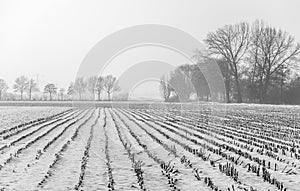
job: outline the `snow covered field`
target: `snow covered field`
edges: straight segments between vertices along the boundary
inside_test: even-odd
[[[130,190],[215,190],[219,191],[256,190],[299,190],[300,184],[300,154],[299,133],[300,107],[249,105],[218,105],[204,104],[196,107],[175,107],[167,109],[163,107],[139,108],[135,109],[123,108],[95,108],[81,109],[36,107],[0,107],[1,118],[0,129],[0,190],[29,190]]]
[[[37,119],[45,117],[47,117],[63,111],[67,109],[64,107],[23,107],[13,106],[9,107],[7,106],[3,106],[1,107],[0,108],[0,131],[10,128],[13,126],[28,122]]]

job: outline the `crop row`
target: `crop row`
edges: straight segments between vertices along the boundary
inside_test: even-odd
[[[138,184],[140,188],[142,191],[146,191],[147,190],[145,185],[144,178],[143,176],[144,172],[142,169],[142,167],[143,161],[139,160],[138,161],[135,159],[135,155],[132,151],[132,148],[131,143],[127,142],[122,134],[120,129],[120,125],[113,113],[110,110],[110,115],[111,115],[115,125],[118,135],[119,138],[122,144],[128,155],[128,156],[132,163],[132,167],[136,175]]]
[[[166,162],[154,154],[148,149],[147,145],[142,142],[140,138],[136,135],[129,125],[123,120],[121,120],[122,122],[128,130],[131,135],[136,141],[143,149],[147,155],[157,163],[160,167],[162,171],[162,173],[168,180],[168,184],[170,188],[174,191],[179,191],[180,189],[177,184],[178,180],[177,176],[178,176],[179,172],[180,174],[179,170],[174,167],[175,166],[170,163],[172,162]]]
[[[148,122],[146,120],[142,119],[135,118],[135,119],[140,121],[146,124],[150,127],[152,128],[162,135],[168,140],[170,140],[182,147],[183,149],[196,156],[200,158],[204,161],[209,161],[210,155],[206,155],[203,149],[194,149],[187,144],[184,143],[179,141],[168,134],[162,131],[158,128],[152,125]],[[206,182],[204,182],[207,186],[213,190],[220,190],[218,186],[214,183],[211,177],[201,177],[199,174],[200,170],[194,167],[193,167],[191,162],[184,154],[181,158],[181,163],[190,168],[193,169],[194,176],[199,180],[210,180]],[[138,124],[135,120],[129,118],[127,119],[131,120],[142,128],[142,126]],[[210,163],[212,167],[214,166],[214,162],[210,160]],[[175,152],[173,151],[177,149],[173,149],[169,147],[169,150]],[[168,148],[168,146],[163,146],[164,148]],[[150,135],[151,137],[155,137],[154,135]],[[162,141],[157,142],[163,144]],[[230,176],[234,179],[235,176]],[[154,138],[158,141],[160,139]],[[226,174],[226,173],[219,170],[223,173]],[[177,152],[175,155],[178,156]],[[134,115],[130,115],[132,116],[134,117]],[[236,180],[237,182],[237,177]]]
[[[90,115],[90,116],[77,126],[74,132],[69,140],[64,143],[58,152],[54,154],[55,157],[53,161],[49,166],[48,170],[42,180],[38,183],[38,187],[43,187],[49,177],[51,177],[54,173],[54,168],[62,158],[63,154],[67,149],[70,144],[75,141],[75,140],[78,135],[79,131],[92,117],[95,111],[93,111]]]
[[[74,110],[72,109],[68,109],[68,110],[49,116],[40,118],[23,123],[15,126],[8,129],[3,129],[5,130],[0,131],[0,135],[2,135],[6,133],[18,130],[24,127],[27,127],[24,129],[27,129],[35,125],[37,125],[56,118],[64,115]],[[4,135],[3,139],[9,138],[5,136]]]
[[[107,186],[109,191],[115,190],[115,181],[113,176],[111,164],[112,162],[110,158],[109,149],[109,141],[108,141],[109,139],[107,133],[107,117],[105,113],[104,119],[104,123],[103,127],[105,139],[105,150],[106,164],[108,172],[108,184]]]
[[[230,146],[225,144],[221,144],[214,140],[206,138],[197,134],[189,132],[187,129],[184,129],[178,126],[165,121],[164,123],[182,131],[186,133],[187,134],[191,135],[191,137],[195,137],[210,143],[220,148],[224,148],[229,151],[244,157],[246,156],[241,154],[242,152],[237,150]],[[240,163],[236,162],[241,158],[236,158],[224,153],[225,152],[220,152],[220,149],[215,149],[211,147],[208,147],[208,145],[204,145],[200,143],[194,139],[187,137],[183,134],[177,134],[184,138],[196,144],[203,146],[204,148],[207,147],[208,151],[212,152],[219,155],[233,163],[240,165],[242,164],[242,162]],[[283,185],[282,184],[282,182],[277,181],[276,178],[270,178],[270,172],[269,172],[264,168],[266,167],[261,167],[264,169],[261,177],[263,180],[275,185],[278,187],[277,184]],[[170,131],[174,131],[174,129],[171,129],[164,125],[160,123],[157,123],[160,125],[164,127]],[[254,157],[250,157],[250,159],[256,162],[260,161],[260,160]],[[199,129],[193,129],[198,132],[203,133]],[[252,156],[250,155],[245,155],[248,156]],[[281,189],[281,187],[277,189]]]
[[[91,143],[93,139],[94,128],[98,122],[98,121],[100,117],[100,112],[99,110],[96,121],[93,123],[90,129],[88,141],[87,141],[84,152],[81,163],[81,171],[79,177],[78,183],[75,185],[74,189],[76,190],[80,190],[81,186],[82,186],[85,174],[85,170],[89,159],[89,155],[90,151]]]

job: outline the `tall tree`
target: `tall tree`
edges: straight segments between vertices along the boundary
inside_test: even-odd
[[[86,83],[83,78],[84,77],[80,77],[75,80],[74,89],[78,94],[79,96],[79,100],[83,99],[82,98],[82,93],[84,93],[86,89],[87,84]]]
[[[206,79],[199,66],[195,64],[190,66],[191,72],[191,81],[195,90],[197,94],[198,99],[200,100],[204,100],[205,96],[207,101],[208,100],[210,96],[210,90]],[[198,64],[200,64],[199,62]]]
[[[111,75],[108,75],[104,77],[104,91],[106,91],[108,96],[108,100],[111,100],[111,93],[114,91],[118,91],[120,89],[117,83],[117,81],[116,77],[115,77]]]
[[[191,69],[189,65],[182,65],[171,72],[170,76],[169,83],[176,94],[180,100],[178,101],[188,101],[192,92],[196,93],[192,83],[191,82]]]
[[[98,80],[97,76],[93,76],[89,78],[88,78],[87,82],[87,86],[88,90],[92,95],[92,99],[95,100],[95,96],[96,88],[97,80]]]
[[[243,58],[245,54],[248,49],[249,45],[250,28],[248,24],[244,22],[238,24],[232,25],[227,25],[223,27],[218,29],[214,32],[210,32],[205,40],[206,43],[211,54],[222,56],[227,61],[230,70],[234,77],[237,93],[237,102],[242,103],[242,95],[240,86],[239,81],[239,75],[240,65]]]
[[[163,75],[160,80],[160,92],[165,102],[168,102],[169,100],[169,98],[171,94],[171,89],[167,79],[166,76]]]
[[[28,81],[28,92],[29,100],[31,100],[32,93],[40,90],[38,88],[37,86],[37,82],[36,84],[35,80],[31,79]]]
[[[8,88],[7,84],[6,83],[3,79],[0,79],[0,100],[2,100],[2,97],[4,93],[5,93]]]
[[[71,82],[68,88],[67,93],[70,97],[71,96],[74,94],[74,84],[75,83]]]
[[[103,91],[104,87],[104,78],[100,76],[97,78],[97,84],[96,82],[95,90],[97,94],[98,98],[98,101],[102,100],[101,99],[101,92]]]
[[[44,91],[45,93],[49,93],[49,96],[51,102],[52,100],[52,95],[57,93],[57,88],[54,84],[50,83],[49,82],[46,86],[45,84]]]
[[[256,21],[253,25],[252,29],[251,40],[251,49],[254,50],[250,52],[250,57],[253,61],[252,64],[255,69],[258,80],[259,86],[259,99],[261,103],[264,103],[266,100],[267,93],[270,83],[271,78],[275,75],[275,73],[284,68],[291,68],[298,59],[300,52],[300,43],[295,43],[295,39],[286,32],[267,25],[262,22]]]
[[[20,95],[22,101],[23,99],[23,93],[28,90],[29,82],[28,78],[24,76],[22,76],[18,77],[15,81],[14,88],[16,92],[20,92]]]
[[[222,75],[224,79],[225,88],[226,98],[226,102],[229,103],[231,102],[230,96],[231,92],[232,76],[232,74],[230,70],[229,65],[226,60],[227,59],[221,58],[223,59],[217,59],[216,61],[221,71]]]

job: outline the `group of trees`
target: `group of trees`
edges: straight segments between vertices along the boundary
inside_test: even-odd
[[[15,84],[13,86],[14,91],[20,93],[20,99],[23,100],[23,97],[25,93],[27,93],[29,98],[30,101],[31,99],[33,91],[34,92],[36,92],[40,90],[37,88],[37,84],[35,80],[34,79],[30,79],[24,76],[20,76],[15,80]],[[0,100],[2,100],[3,96],[9,88],[9,87],[5,81],[6,80],[0,79]]]
[[[2,97],[4,93],[5,93],[8,88],[8,86],[4,80],[2,79],[0,79],[0,100],[2,100]]]
[[[20,97],[20,100],[24,100],[24,95],[27,94],[28,100],[32,100],[32,97],[33,93],[38,92],[40,91],[35,80],[31,78],[27,78],[27,77],[22,75],[16,79],[14,84],[13,86],[14,92],[19,93]],[[50,100],[52,100],[52,95],[55,94],[57,89],[55,85],[50,83],[46,85],[44,89],[44,93],[49,93],[50,95]],[[4,99],[3,98],[3,95],[6,93],[9,88],[9,87],[6,82],[2,79],[0,79],[0,100]],[[10,97],[6,99],[10,99],[14,100],[16,98],[14,97],[12,98]],[[61,87],[60,92],[64,91],[63,87],[62,89]]]
[[[280,86],[282,92],[284,84],[291,80],[292,74],[296,72],[299,61],[298,57],[300,53],[300,44],[295,42],[294,38],[286,32],[266,24],[262,21],[256,21],[251,26],[245,22],[233,25],[227,25],[215,31],[208,34],[205,41],[208,46],[210,56],[216,56],[224,60],[228,67],[229,83],[227,88],[226,86],[227,91],[234,91],[234,95],[233,98],[239,103],[243,101],[243,93],[245,94],[244,98],[251,102],[255,102],[266,103],[272,100],[272,89],[275,86]],[[234,82],[234,87],[229,84]],[[230,96],[227,100],[230,101]]]
[[[182,65],[178,67],[168,75],[162,76],[160,80],[160,90],[163,98],[166,102],[181,101],[188,101],[194,93],[197,97],[197,98],[201,100],[208,100],[210,95],[209,87],[207,81],[199,67],[196,65],[191,65],[185,64],[187,65]]]
[[[299,71],[299,64],[300,44],[295,42],[294,38],[286,32],[266,24],[262,21],[257,21],[251,24],[244,22],[232,25],[227,25],[214,31],[209,33],[204,41],[208,48],[208,52],[204,53],[202,52],[195,57],[213,59],[217,63],[221,71],[224,81],[226,92],[226,101],[230,102],[234,101],[239,103],[244,102],[275,103],[299,103],[298,95],[300,97],[300,78],[297,74]],[[174,78],[179,78],[178,71],[180,71],[182,76],[187,76],[184,78],[190,80],[199,98],[199,84],[203,75],[195,69],[200,68],[195,66],[189,67],[184,65],[179,67],[171,74],[169,80],[162,79],[161,86],[162,94],[167,102],[172,93],[168,94],[165,90],[173,91],[175,86],[172,82]],[[203,94],[207,94],[208,85],[204,78],[202,83],[202,87]],[[189,95],[189,91],[180,88],[179,90]],[[196,74],[198,82],[193,79]],[[184,85],[189,89],[189,84]],[[187,68],[189,72],[185,72]],[[199,62],[197,64],[204,64]]]
[[[68,95],[73,95],[78,94],[78,99],[82,101],[82,96],[84,93],[88,93],[91,97],[84,99],[89,99],[101,101],[101,96],[103,92],[107,93],[107,100],[111,100],[111,95],[114,91],[118,91],[121,89],[118,85],[117,78],[112,75],[108,75],[103,77],[102,76],[96,77],[98,76],[92,76],[85,80],[85,79],[81,77],[76,79],[74,83],[72,82],[69,86],[67,91]]]
[[[103,92],[107,93],[107,99],[110,100],[112,95],[113,91],[117,91],[120,89],[117,83],[117,78],[111,75],[104,76],[106,77],[98,76],[93,76],[87,79],[81,77],[76,79],[74,83],[72,81],[67,89],[67,93],[64,88],[57,89],[59,88],[53,83],[47,83],[44,87],[43,91],[44,95],[48,95],[49,100],[53,100],[55,95],[57,96],[57,100],[65,100],[65,91],[70,99],[76,99],[76,93],[79,100],[85,99],[94,100],[96,99],[95,95],[97,95],[97,100],[101,101],[101,96]],[[28,100],[32,100],[32,94],[35,92],[40,92],[36,82],[34,79],[30,79],[24,76],[20,76],[15,80],[15,84],[13,86],[14,92],[19,93],[20,97],[20,100],[24,100],[24,95],[27,94]],[[3,100],[3,95],[6,94],[9,87],[6,82],[2,79],[0,79],[0,100]],[[84,93],[90,95],[90,97],[83,97]],[[45,98],[40,97],[42,101],[48,98]],[[16,98],[12,98],[13,100]]]

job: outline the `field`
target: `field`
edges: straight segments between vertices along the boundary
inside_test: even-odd
[[[80,108],[52,107],[0,107],[1,120],[0,129],[0,190],[53,190],[57,191],[78,190],[146,190],[163,191],[167,190],[232,191],[278,190],[283,191],[298,191],[300,186],[300,127],[300,106],[289,106],[205,104],[166,105],[157,103],[150,105],[134,104],[115,107]]]

